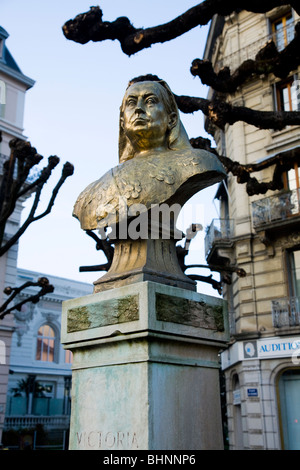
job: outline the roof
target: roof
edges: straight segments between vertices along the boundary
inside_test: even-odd
[[[34,85],[35,81],[28,77],[23,74],[6,45],[6,39],[10,36],[4,28],[0,26],[0,72],[3,72],[11,76],[19,81],[23,83],[27,86],[27,89],[32,87]],[[1,46],[1,41],[2,43],[2,49]]]

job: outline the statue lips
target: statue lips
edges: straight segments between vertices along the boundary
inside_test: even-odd
[[[136,125],[144,125],[148,123],[149,123],[149,119],[146,119],[139,116],[140,117],[138,117],[133,120],[133,124]]]

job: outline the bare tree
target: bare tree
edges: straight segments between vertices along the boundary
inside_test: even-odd
[[[50,213],[58,193],[67,178],[73,174],[74,170],[73,165],[68,162],[64,164],[60,178],[53,190],[46,209],[41,214],[36,214],[40,200],[42,190],[49,179],[54,169],[59,163],[59,158],[51,155],[48,159],[48,164],[39,172],[31,177],[33,171],[43,158],[29,142],[18,139],[12,139],[9,144],[11,150],[9,159],[4,162],[1,178],[0,189],[0,257],[4,255],[19,239],[30,225],[44,217]],[[54,290],[48,279],[43,277],[36,282],[27,282],[19,287],[6,287],[4,293],[9,296],[0,308],[0,319],[2,319],[14,310],[20,310],[25,303],[30,302],[37,303],[42,296]],[[33,201],[28,216],[13,235],[8,238],[6,234],[6,226],[16,207],[17,202],[33,194]],[[12,304],[20,293],[25,289],[32,286],[41,288],[36,294],[26,298],[22,301]]]
[[[175,96],[179,109],[185,113],[192,113],[196,111],[202,111],[212,124],[223,129],[226,124],[233,124],[238,121],[243,121],[262,129],[274,129],[279,130],[288,125],[300,125],[300,112],[296,111],[259,111],[240,106],[233,106],[226,102],[226,94],[232,93],[250,77],[274,73],[276,77],[284,78],[300,64],[300,24],[295,27],[295,37],[283,50],[279,52],[274,42],[270,41],[259,51],[254,60],[245,61],[233,74],[228,67],[224,67],[217,75],[214,71],[211,62],[195,59],[191,66],[191,72],[194,76],[198,76],[204,84],[211,86],[215,91],[212,100],[197,97],[183,96]],[[156,43],[162,43],[173,39],[200,25],[206,25],[216,14],[224,16],[242,9],[257,13],[265,13],[276,7],[289,4],[300,15],[300,6],[298,0],[266,0],[262,2],[258,0],[206,0],[190,9],[170,22],[158,26],[147,28],[135,28],[127,17],[121,17],[112,22],[103,21],[103,11],[98,7],[91,7],[89,11],[78,15],[72,20],[67,21],[63,26],[63,32],[66,38],[82,44],[92,41],[119,40],[123,52],[129,56],[151,46]],[[227,159],[223,164],[227,163],[232,166]],[[248,167],[247,172],[252,172]]]
[[[193,76],[198,76],[203,83],[211,87],[214,91],[211,100],[200,97],[174,95],[179,109],[184,113],[193,113],[200,110],[207,118],[207,131],[211,133],[214,127],[224,129],[226,124],[231,125],[238,121],[242,121],[262,129],[280,130],[289,125],[300,125],[300,111],[259,111],[243,106],[234,106],[227,102],[227,95],[233,93],[250,78],[261,76],[268,76],[271,72],[277,77],[283,79],[300,65],[300,22],[295,28],[294,39],[280,52],[272,40],[268,41],[257,54],[254,60],[246,60],[236,70],[231,71],[229,67],[224,67],[216,74],[210,61],[197,59],[192,62],[190,71]],[[89,11],[80,14],[65,23],[62,29],[66,38],[82,44],[92,41],[99,42],[109,39],[119,41],[122,51],[129,56],[158,43],[163,43],[178,37],[196,27],[208,24],[214,15],[225,16],[243,10],[256,13],[265,13],[277,7],[289,5],[300,15],[300,0],[205,0],[167,23],[147,28],[135,28],[127,17],[121,17],[112,22],[103,21],[103,13],[100,7],[91,7]],[[197,137],[190,140],[194,148],[206,148],[215,153],[223,164],[227,171],[236,177],[238,183],[244,184],[248,195],[263,194],[268,190],[282,189],[283,185],[281,175],[296,163],[300,163],[300,149],[294,149],[287,153],[281,153],[263,163],[243,165],[223,155],[218,155],[216,149],[212,149],[209,139]],[[222,282],[230,282],[230,272],[235,272],[239,275],[245,275],[236,267],[228,266],[225,272],[223,267],[207,266],[212,270],[222,271]],[[273,178],[267,182],[261,182],[252,174],[263,170],[274,165]],[[221,286],[209,276],[205,279],[193,275],[193,278],[211,283],[219,291]],[[188,251],[178,249],[178,254],[183,270],[187,269],[183,261]],[[102,265],[102,269],[106,269],[106,265]]]

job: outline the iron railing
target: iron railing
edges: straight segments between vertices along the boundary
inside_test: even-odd
[[[262,35],[250,43],[245,45],[239,49],[225,56],[223,56],[222,60],[218,60],[216,67],[216,71],[218,71],[225,66],[229,67],[232,71],[239,67],[243,62],[250,59],[254,60],[256,55],[259,51],[268,41],[273,40],[279,50],[282,50],[282,44],[277,42],[276,33],[272,32],[266,35]],[[281,30],[286,32],[286,35],[290,42],[294,37],[295,27],[298,21],[298,19]]]
[[[300,194],[299,188],[291,191],[286,191],[252,202],[252,215],[253,225],[255,228],[266,224],[282,220],[285,220],[292,216],[299,214],[300,210],[299,200]]]
[[[300,316],[299,305],[300,297],[287,297],[285,298],[276,299],[271,301],[272,307],[272,314],[273,326],[277,328],[287,327],[298,326],[300,325]]]
[[[217,242],[223,240],[229,240],[233,235],[233,219],[213,219],[210,225],[207,230],[205,238],[205,256],[207,257],[213,246]]]
[[[4,429],[10,429],[33,428],[38,424],[42,424],[45,428],[50,429],[66,429],[69,427],[70,417],[66,415],[48,416],[37,416],[29,415],[25,416],[5,416]]]

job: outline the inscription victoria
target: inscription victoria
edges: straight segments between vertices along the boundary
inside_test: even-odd
[[[131,450],[139,448],[136,434],[135,432],[125,431],[126,432],[119,431],[115,432],[111,431],[107,432],[99,431],[80,431],[76,433],[76,443],[79,449],[118,449]]]

